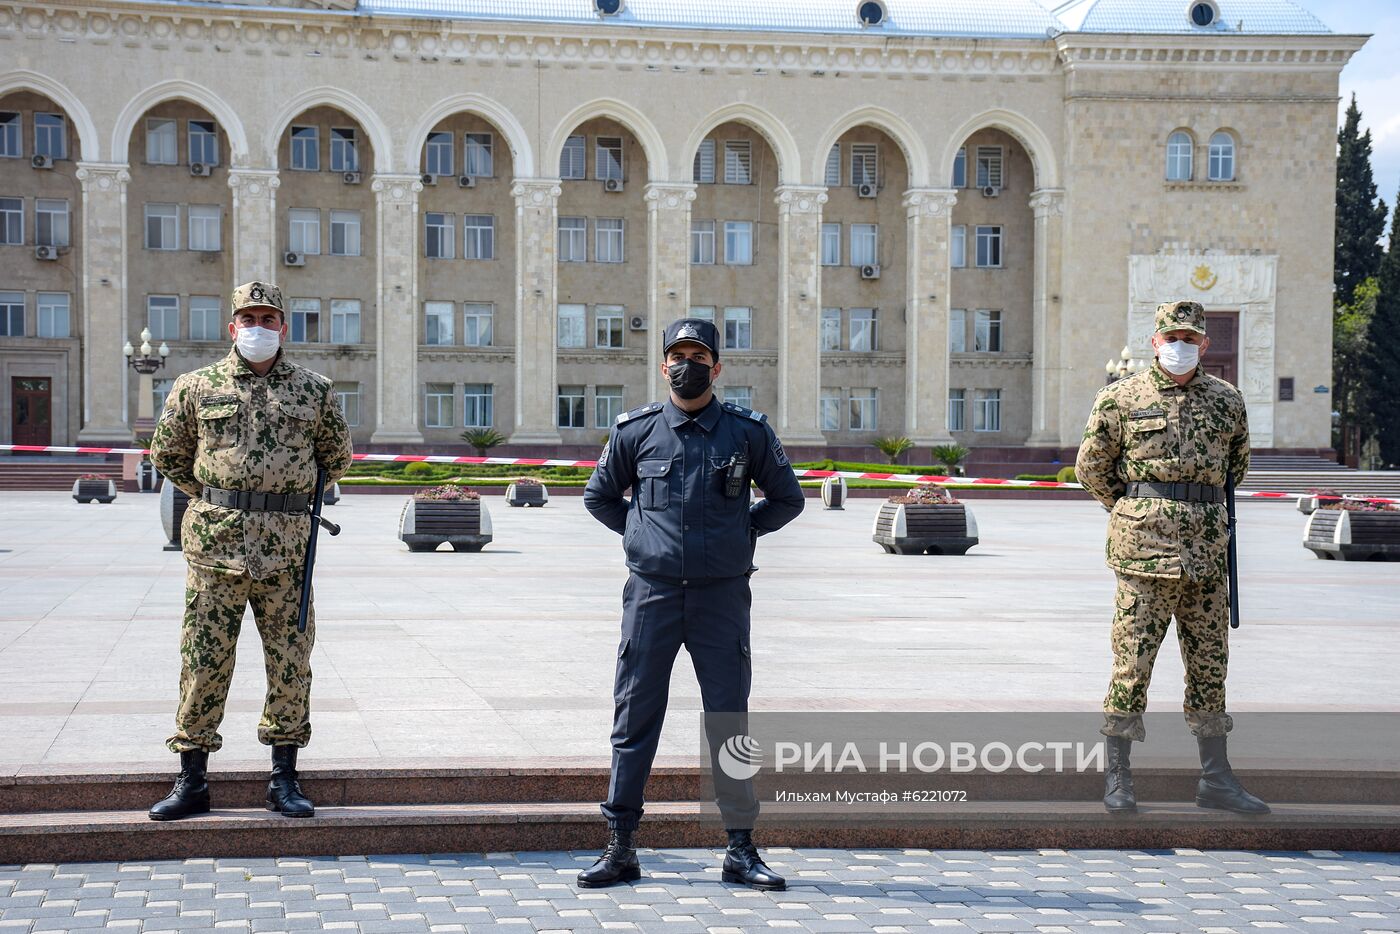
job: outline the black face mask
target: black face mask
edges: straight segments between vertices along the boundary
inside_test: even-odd
[[[711,386],[710,366],[695,360],[686,359],[669,365],[667,370],[670,387],[681,399],[690,400],[699,398]]]

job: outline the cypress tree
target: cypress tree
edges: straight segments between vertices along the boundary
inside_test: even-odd
[[[1400,200],[1390,226],[1390,243],[1380,265],[1378,279],[1379,293],[1368,331],[1367,350],[1368,361],[1364,402],[1380,444],[1382,458],[1389,464],[1400,463],[1400,228]]]
[[[1337,305],[1349,305],[1354,301],[1356,288],[1368,278],[1378,275],[1383,254],[1379,241],[1385,225],[1387,209],[1383,201],[1378,201],[1371,165],[1371,133],[1360,133],[1360,113],[1354,93],[1343,126],[1338,133],[1338,144],[1334,273],[1335,301]]]

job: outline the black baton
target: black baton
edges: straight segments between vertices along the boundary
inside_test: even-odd
[[[340,530],[338,526],[323,519],[321,515],[326,477],[325,469],[318,469],[311,508],[311,524],[304,565],[302,587],[300,597],[297,627],[298,633],[305,633],[310,603],[312,574],[315,560],[319,527],[324,524],[333,536],[339,534]]]
[[[1238,565],[1236,539],[1236,508],[1235,485],[1232,472],[1227,471],[1226,486],[1226,499],[1228,528],[1227,549],[1230,625],[1233,630],[1239,628],[1240,624],[1238,589]]]

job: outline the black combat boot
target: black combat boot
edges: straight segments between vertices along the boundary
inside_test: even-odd
[[[728,830],[728,844],[722,871],[722,880],[727,883],[734,883],[765,891],[786,891],[785,879],[769,868],[763,861],[752,839],[751,830]]]
[[[1198,784],[1196,803],[1198,807],[1225,810],[1243,814],[1270,814],[1270,808],[1266,803],[1246,791],[1233,773],[1226,755],[1226,736],[1220,736],[1197,736],[1202,766],[1202,774]]]
[[[266,797],[266,808],[288,817],[304,818],[314,816],[314,807],[311,801],[304,796],[299,785],[296,764],[298,747],[291,745],[277,745],[272,747],[272,771]]]
[[[1106,788],[1105,786],[1104,804],[1109,813],[1136,813],[1137,807],[1130,764],[1131,739],[1123,736],[1107,736],[1107,751]]]
[[[181,769],[170,794],[152,806],[148,813],[150,819],[159,821],[174,820],[197,814],[208,813],[210,809],[210,795],[207,780],[208,753],[203,750],[180,752]]]
[[[635,829],[611,828],[608,844],[594,865],[578,874],[577,882],[580,887],[589,888],[607,887],[622,882],[633,882],[641,878],[641,872],[634,841]]]

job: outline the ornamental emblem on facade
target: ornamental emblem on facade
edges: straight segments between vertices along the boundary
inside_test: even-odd
[[[1198,266],[1194,269],[1190,280],[1192,285],[1199,290],[1206,291],[1211,289],[1218,282],[1218,277],[1208,265],[1203,264]]]

